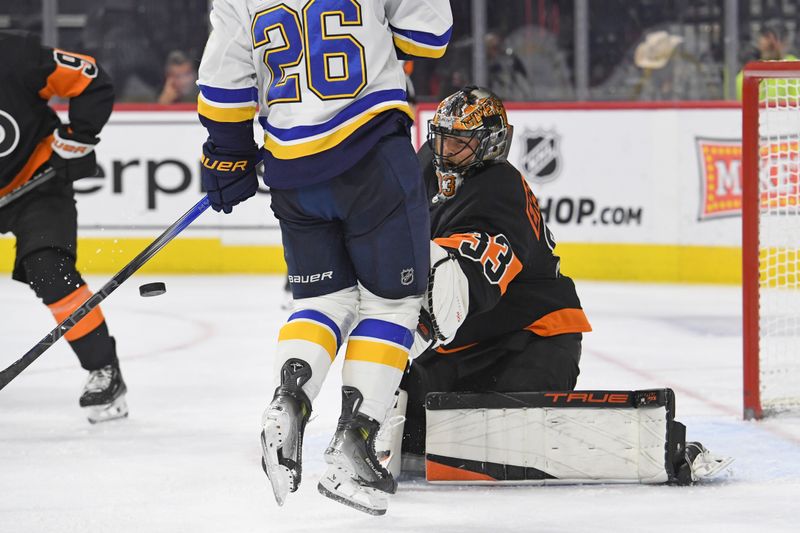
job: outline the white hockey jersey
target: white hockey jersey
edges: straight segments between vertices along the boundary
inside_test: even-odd
[[[449,0],[214,0],[211,16],[212,29],[199,69],[198,113],[215,144],[235,151],[247,137],[242,128],[251,127],[256,112],[264,133],[265,182],[273,188],[291,188],[315,183],[337,175],[356,163],[382,136],[399,129],[398,121],[408,126],[413,115],[407,103],[401,57],[439,57],[444,54],[453,27]]]

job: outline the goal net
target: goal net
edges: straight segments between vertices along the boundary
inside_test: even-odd
[[[744,418],[758,418],[784,412],[800,411],[800,255],[800,62],[754,62],[745,67],[743,91],[743,150],[742,154],[743,226]]]

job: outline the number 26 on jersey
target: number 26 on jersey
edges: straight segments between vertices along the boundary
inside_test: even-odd
[[[323,100],[350,98],[356,97],[366,84],[365,54],[363,45],[350,34],[329,34],[328,23],[334,18],[342,28],[362,25],[360,4],[355,0],[309,0],[300,13],[284,4],[277,5],[256,13],[252,23],[252,41],[254,49],[266,47],[262,59],[271,76],[266,95],[266,105],[301,101],[302,90],[299,73],[287,74],[287,70],[304,62],[308,89]]]

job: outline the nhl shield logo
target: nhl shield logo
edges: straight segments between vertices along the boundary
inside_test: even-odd
[[[405,286],[410,285],[414,280],[414,268],[409,268],[401,270],[401,284]]]
[[[522,134],[523,150],[520,161],[520,165],[526,178],[532,182],[544,183],[555,179],[561,171],[560,136],[554,131],[539,129],[534,131],[526,129]]]

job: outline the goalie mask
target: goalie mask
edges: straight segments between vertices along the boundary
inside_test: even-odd
[[[439,192],[432,201],[438,203],[453,197],[466,176],[474,170],[489,161],[504,161],[509,153],[513,128],[508,122],[506,112],[501,100],[489,90],[473,86],[468,86],[444,99],[439,105],[433,117],[428,123],[428,143],[433,153],[433,162],[439,184]]]

